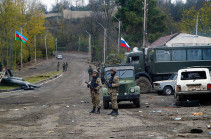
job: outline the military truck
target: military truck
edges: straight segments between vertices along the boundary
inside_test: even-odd
[[[137,85],[140,86],[141,92],[142,93],[146,93],[150,91],[152,86],[153,81],[167,80],[170,76],[172,74],[178,71],[179,69],[187,67],[196,66],[210,66],[211,64],[211,46],[190,46],[180,47],[182,46],[174,47],[168,47],[164,46],[162,47],[146,48],[139,51],[126,53],[123,58],[121,64],[124,65],[134,66],[135,68],[135,76]]]
[[[112,67],[106,67],[105,70],[105,79],[108,83],[108,81],[110,77],[111,76],[110,71],[112,68],[116,68],[117,70],[117,76],[118,76],[120,81],[120,85],[118,88],[118,96],[117,101],[118,103],[122,101],[130,101],[134,103],[136,107],[140,107],[140,87],[138,86],[136,86],[135,78],[134,67],[132,66],[120,66],[114,67],[110,66]],[[109,107],[110,97],[107,86],[105,85],[102,90],[103,96],[103,105],[105,109],[108,109]]]

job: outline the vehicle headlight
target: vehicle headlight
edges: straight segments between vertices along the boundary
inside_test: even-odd
[[[130,90],[131,93],[134,93],[135,91],[134,87],[133,89],[132,87]]]

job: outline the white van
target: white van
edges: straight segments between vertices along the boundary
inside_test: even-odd
[[[205,68],[189,68],[185,69],[182,69],[178,71],[178,76],[175,88],[175,96],[178,102],[179,101],[183,101],[187,100],[187,97],[191,95],[200,95],[211,94],[211,80],[210,73],[209,69]]]

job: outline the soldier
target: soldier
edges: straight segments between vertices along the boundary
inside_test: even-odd
[[[117,73],[117,69],[116,68],[112,68],[114,69],[111,69],[110,74],[111,72],[111,76],[109,80],[109,90],[108,90],[109,92],[112,105],[112,112],[108,115],[116,116],[114,115],[118,115],[118,107],[117,100],[118,88],[120,84],[119,81],[119,77],[115,74]]]
[[[66,69],[65,61],[63,64],[63,72],[65,72],[65,67]]]
[[[96,114],[100,114],[100,110],[101,106],[100,101],[100,90],[102,86],[101,80],[98,76],[98,74],[97,70],[93,70],[92,78],[91,83],[86,86],[91,89],[92,89],[91,97],[93,105],[93,110],[89,113],[95,113],[96,109],[96,107],[98,108]]]
[[[89,76],[89,80],[90,82],[93,72],[93,70],[90,64],[89,67],[88,72]]]
[[[60,63],[58,61],[57,66],[57,71],[59,71],[59,69]]]
[[[68,65],[67,61],[66,63],[66,66],[65,71],[67,71]]]

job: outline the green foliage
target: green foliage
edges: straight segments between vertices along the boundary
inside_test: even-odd
[[[135,44],[132,46],[136,46],[142,42],[143,24],[144,20],[143,16],[143,4],[144,0],[117,0],[117,4],[122,7],[120,7],[116,15],[122,21],[123,25],[122,24],[123,29],[127,35],[127,39],[130,44]],[[167,30],[166,21],[166,16],[156,5],[156,1],[154,0],[148,0],[148,6],[147,25],[147,41],[152,42],[159,37],[163,33]]]
[[[23,30],[22,34],[27,38],[28,38],[28,42],[25,44],[23,44],[23,62],[27,62],[32,60],[34,56],[34,38],[36,35],[36,43],[41,45],[37,45],[37,58],[43,57],[44,53],[42,52],[44,47],[44,43],[40,41],[44,41],[41,36],[44,36],[41,34],[46,34],[45,31],[45,26],[44,28],[45,20],[44,13],[45,7],[41,4],[37,3],[37,1],[35,0],[29,6],[29,1],[22,0],[16,1],[10,0],[6,0],[1,3],[0,4],[0,33],[1,31],[0,39],[0,43],[4,45],[0,45],[0,50],[1,57],[0,61],[3,61],[4,65],[7,58],[7,47],[10,47],[8,48],[9,60],[9,65],[11,65],[15,63],[15,62],[20,63],[20,50],[21,42],[19,41],[15,41],[15,30],[16,30],[21,33],[21,28],[23,28]],[[49,55],[52,55],[53,51],[55,47],[54,37],[50,34],[49,35],[48,34],[49,38],[48,37],[47,42],[49,49]],[[15,53],[16,55],[16,62],[15,59]],[[15,50],[16,47],[16,52]]]
[[[191,34],[195,34],[196,30],[197,14],[198,16],[198,30],[199,34],[202,34],[210,36],[211,34],[211,2],[206,2],[208,3],[205,3],[203,7],[202,6],[199,10],[193,9],[195,8],[191,8],[188,10],[184,11],[184,13],[180,24],[181,26],[182,32],[190,33]]]

